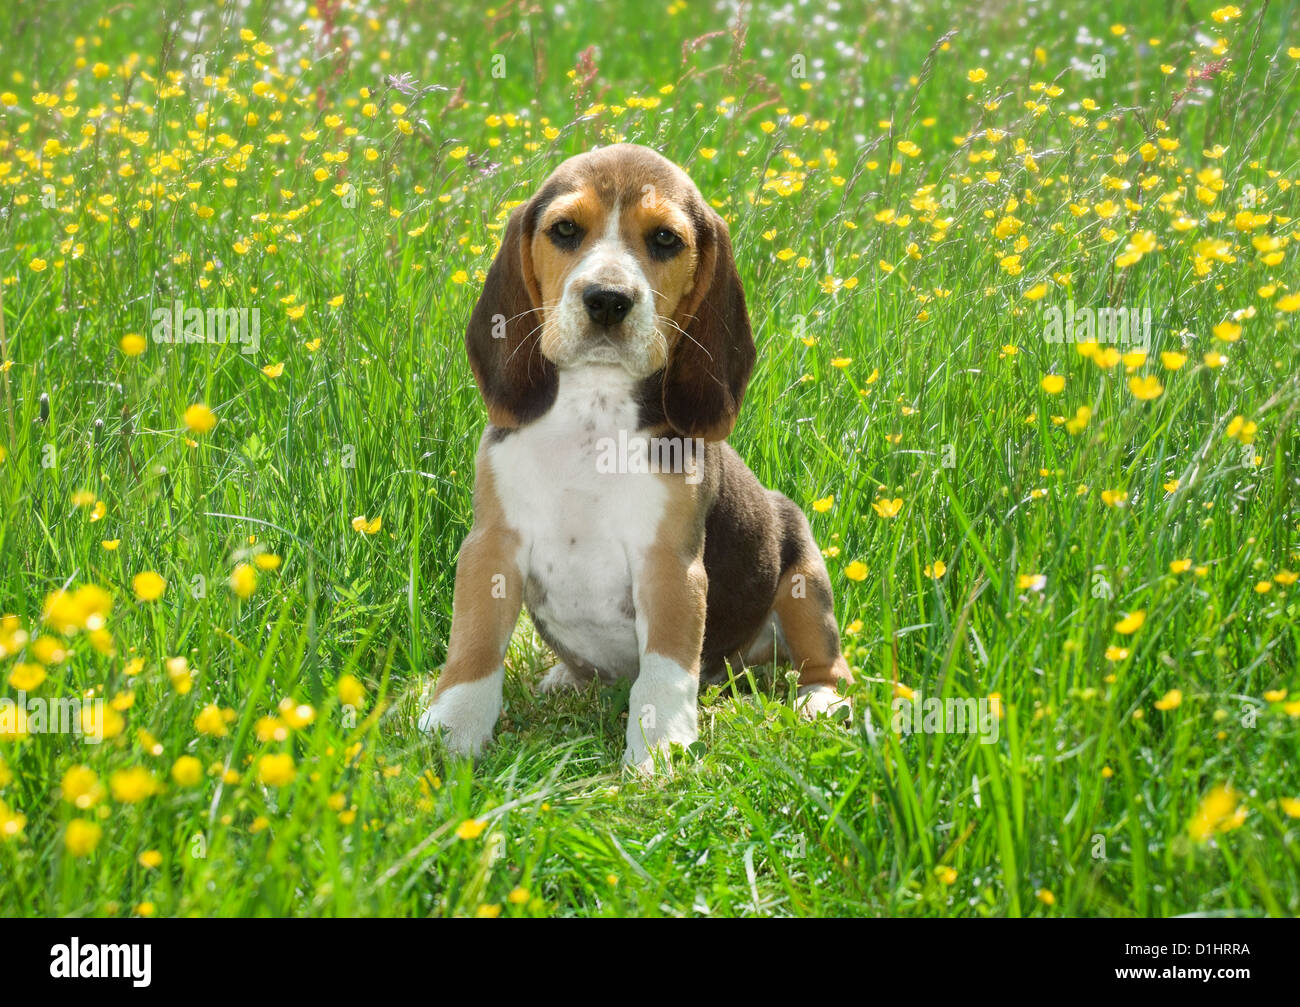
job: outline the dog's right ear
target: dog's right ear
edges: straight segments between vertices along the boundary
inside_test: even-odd
[[[531,247],[537,207],[537,197],[512,211],[501,245],[487,275],[483,290],[472,312],[466,332],[466,344],[471,366],[492,424],[499,427],[517,427],[546,413],[555,399],[558,383],[554,364],[542,355],[539,346],[542,322],[540,289],[532,269]]]

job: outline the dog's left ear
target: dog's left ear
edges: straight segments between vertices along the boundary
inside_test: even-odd
[[[741,284],[734,261],[727,224],[708,206],[701,207],[699,251],[695,284],[675,319],[682,331],[670,354],[663,377],[662,398],[665,417],[674,430],[686,436],[722,441],[732,432],[755,360],[755,348]]]
[[[558,385],[554,364],[540,352],[541,296],[532,267],[531,246],[539,196],[512,211],[499,251],[489,269],[482,292],[474,308],[465,334],[470,364],[493,426],[516,427],[542,416],[554,402]]]

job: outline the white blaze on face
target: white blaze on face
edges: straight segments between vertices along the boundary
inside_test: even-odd
[[[621,232],[621,204],[616,203],[607,217],[604,231],[567,277],[555,315],[555,338],[552,355],[556,364],[569,367],[590,364],[619,364],[635,377],[645,376],[655,369],[653,347],[664,339],[657,330],[653,291],[637,257],[627,245]],[[614,286],[629,291],[633,299],[632,307],[620,324],[605,329],[590,319],[583,299],[585,290],[594,287]]]

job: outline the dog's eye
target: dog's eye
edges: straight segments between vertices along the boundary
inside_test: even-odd
[[[679,236],[671,230],[666,228],[659,228],[651,236],[652,243],[658,248],[666,250],[675,249],[683,244]]]
[[[581,242],[584,232],[576,223],[568,219],[562,219],[557,221],[549,227],[547,233],[557,248],[566,251],[574,251]]]
[[[667,260],[676,256],[681,249],[685,247],[681,238],[672,230],[661,227],[650,233],[647,240],[649,252],[652,258],[660,260]]]

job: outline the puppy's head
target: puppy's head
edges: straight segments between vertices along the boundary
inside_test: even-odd
[[[466,333],[470,359],[493,424],[514,427],[542,415],[554,401],[558,371],[593,365],[617,365],[655,390],[667,423],[682,435],[721,439],[731,433],[756,352],[727,229],[683,171],[647,147],[619,144],[573,157],[558,167],[533,198],[514,211]]]

